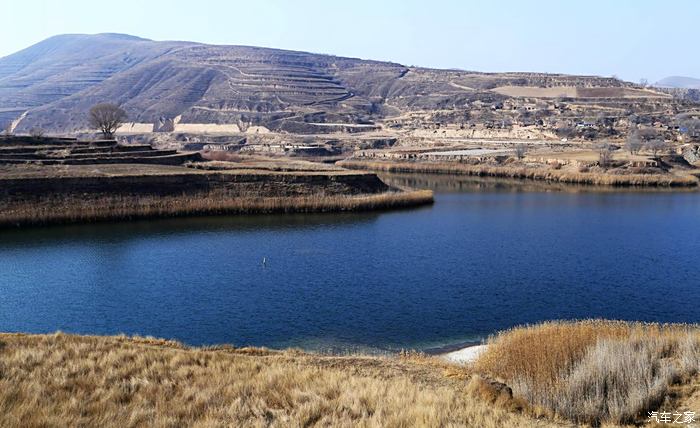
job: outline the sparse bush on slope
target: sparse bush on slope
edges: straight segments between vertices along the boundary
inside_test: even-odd
[[[476,363],[475,368],[491,376],[502,379],[512,388],[514,396],[526,399],[530,404],[576,422],[598,424],[605,422],[618,423],[633,423],[648,410],[656,410],[666,396],[670,384],[697,374],[700,363],[700,335],[696,329],[687,326],[632,323],[605,321],[586,321],[582,322],[554,322],[510,330],[493,338],[489,348]]]
[[[546,397],[556,412],[572,420],[591,422],[610,421],[618,423],[632,423],[640,411],[658,407],[674,377],[676,370],[669,358],[664,357],[672,344],[668,338],[659,338],[645,339],[637,338],[628,340],[616,340],[606,339],[600,340],[588,351],[584,357],[562,381],[560,392],[555,396]]]

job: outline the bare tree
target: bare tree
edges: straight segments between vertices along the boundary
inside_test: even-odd
[[[559,127],[555,129],[555,133],[561,138],[566,138],[568,139],[573,137],[576,133],[576,129],[573,127],[564,125]]]
[[[508,116],[504,116],[501,120],[501,127],[504,129],[508,129],[512,128],[513,124],[513,122],[512,118]]]
[[[652,152],[655,157],[657,156],[658,152],[664,150],[667,146],[664,140],[659,138],[654,138],[656,139],[649,140],[646,144],[646,148]]]
[[[681,133],[686,135],[690,139],[700,136],[700,120],[692,115],[693,114],[684,113],[676,116],[676,121],[678,125],[681,129]]]
[[[100,131],[106,139],[111,139],[116,131],[128,118],[126,112],[117,105],[108,103],[102,103],[94,106],[90,109],[89,116],[89,123],[91,127]]]
[[[687,130],[688,135],[692,138],[694,138],[700,136],[700,119],[694,118],[692,118],[685,122],[685,126]]]
[[[639,137],[638,133],[635,129],[629,132],[625,145],[625,148],[632,154],[636,154],[642,149],[644,145]]]
[[[612,147],[609,143],[605,142],[598,146],[599,152],[599,166],[603,168],[607,168],[611,164],[612,160]]]
[[[522,144],[519,144],[515,145],[515,154],[518,159],[523,159],[525,156],[527,152],[527,147],[526,145],[521,143]]]
[[[638,134],[641,139],[647,142],[658,138],[659,134],[657,130],[654,128],[646,127],[648,128],[643,128],[638,131]]]
[[[32,138],[37,139],[43,138],[45,136],[45,132],[42,128],[36,127],[34,127],[30,129],[29,133]]]
[[[242,117],[237,119],[237,125],[240,131],[242,132],[246,132],[250,124],[244,117]]]
[[[530,119],[531,115],[531,112],[524,107],[522,107],[517,110],[518,117],[521,123],[523,123]]]
[[[665,142],[665,148],[667,151],[668,155],[674,156],[674,155],[678,154],[677,147],[672,141],[668,141],[670,142]]]
[[[648,79],[646,78],[641,78],[640,81],[640,86],[642,86],[644,88],[648,87],[649,85]]]

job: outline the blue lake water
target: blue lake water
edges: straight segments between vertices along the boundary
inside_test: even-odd
[[[434,206],[382,213],[196,218],[0,231],[0,331],[43,332],[60,331],[88,334],[139,334],[180,340],[193,345],[223,343],[277,347],[297,346],[308,349],[335,349],[393,350],[403,348],[427,348],[475,340],[500,329],[541,320],[598,317],[645,321],[700,322],[700,193],[564,191],[473,179],[462,183],[442,177],[436,181],[418,179],[408,184],[438,189]],[[412,181],[400,175],[393,180]]]

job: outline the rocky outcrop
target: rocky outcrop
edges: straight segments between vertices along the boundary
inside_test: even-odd
[[[693,164],[700,161],[700,145],[696,144],[686,144],[681,147],[681,153],[683,157],[688,163]]]

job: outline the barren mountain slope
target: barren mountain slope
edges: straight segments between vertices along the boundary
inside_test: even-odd
[[[407,67],[399,64],[257,47],[208,45],[185,42],[157,42],[119,34],[56,36],[0,60],[0,126],[14,122],[14,131],[25,132],[35,126],[54,132],[72,132],[85,129],[88,107],[99,102],[121,103],[133,122],[155,124],[157,130],[167,130],[176,123],[237,125],[242,130],[251,126],[262,126],[273,130],[303,133],[366,130],[379,120],[411,111],[466,108],[476,101],[496,103],[512,97],[631,98],[668,98],[666,94],[640,89],[616,79],[590,76],[571,76],[536,73],[487,73]]]

